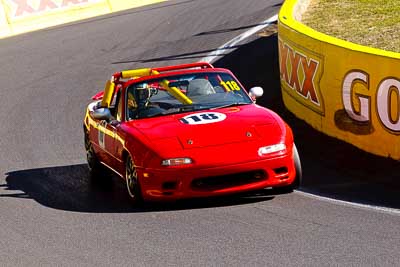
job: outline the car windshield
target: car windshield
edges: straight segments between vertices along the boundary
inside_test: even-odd
[[[166,115],[198,110],[214,109],[233,106],[251,104],[252,101],[236,79],[227,73],[221,72],[212,72],[208,73],[198,73],[170,76],[157,79],[153,79],[130,85],[127,90],[127,116],[128,120]]]

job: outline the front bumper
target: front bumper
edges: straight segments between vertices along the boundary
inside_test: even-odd
[[[286,155],[277,157],[265,159],[257,161],[232,165],[221,166],[212,168],[196,169],[188,168],[138,169],[138,174],[144,200],[172,200],[184,198],[217,196],[221,195],[238,193],[257,190],[269,187],[277,187],[288,186],[294,182],[296,174],[292,156]]]

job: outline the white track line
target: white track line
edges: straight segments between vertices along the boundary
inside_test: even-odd
[[[232,47],[251,36],[252,35],[265,28],[278,19],[278,15],[275,15],[260,23],[260,25],[256,26],[241,34],[232,39],[212,52],[210,53],[205,57],[200,60],[200,62],[205,62],[212,63],[215,59],[221,55],[222,51],[233,49]]]
[[[278,15],[276,14],[258,25],[239,35],[232,39],[215,50],[211,52],[205,57],[200,60],[200,62],[205,62],[212,63],[217,57],[221,56],[222,51],[233,49],[235,45],[251,36],[261,30],[267,27],[278,19]],[[400,210],[396,209],[356,203],[334,199],[296,190],[297,193],[306,197],[329,202],[336,204],[353,207],[372,210],[387,213],[394,215],[400,215]]]
[[[389,208],[364,204],[357,203],[345,201],[327,197],[325,197],[302,191],[296,190],[295,192],[306,197],[307,197],[336,204],[345,206],[358,208],[372,210],[380,212],[388,213],[392,215],[400,215],[400,211],[399,209]]]

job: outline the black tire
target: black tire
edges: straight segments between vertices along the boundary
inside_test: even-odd
[[[97,157],[93,148],[92,142],[90,140],[87,132],[85,130],[85,141],[84,139],[85,145],[86,155],[89,172],[91,178],[98,179],[102,179],[107,178],[109,177],[109,173],[108,169],[101,164]]]
[[[302,170],[300,158],[296,147],[297,146],[293,145],[293,158],[295,167],[296,175],[294,180],[293,183],[287,186],[279,187],[275,188],[274,190],[277,194],[281,194],[293,192],[293,190],[297,189],[301,186],[302,180]]]
[[[293,147],[293,156],[296,173],[296,176],[294,181],[292,185],[291,184],[292,189],[297,189],[301,186],[302,182],[302,170],[301,163],[297,148],[294,144]]]
[[[135,165],[131,157],[128,154],[125,165],[126,166],[125,177],[127,189],[128,194],[130,198],[135,204],[139,204],[143,202],[142,194],[138,177],[137,178],[137,173]]]

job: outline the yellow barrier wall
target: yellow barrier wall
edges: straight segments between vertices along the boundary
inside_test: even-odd
[[[400,160],[400,53],[388,52],[354,44],[322,34],[298,22],[294,17],[299,10],[303,10],[308,1],[286,0],[279,14],[279,52],[282,94],[285,106],[298,117],[304,120],[316,129],[329,135],[343,140],[371,153]]]
[[[10,34],[10,30],[8,22],[6,16],[5,10],[0,1],[0,37],[2,36],[6,36]]]
[[[113,0],[108,2],[110,2],[111,11],[114,12],[122,10],[124,10],[136,7],[152,4],[157,2],[161,2],[166,0]]]
[[[70,22],[106,14],[122,10],[164,1],[165,0],[0,0],[0,38],[45,28]]]

